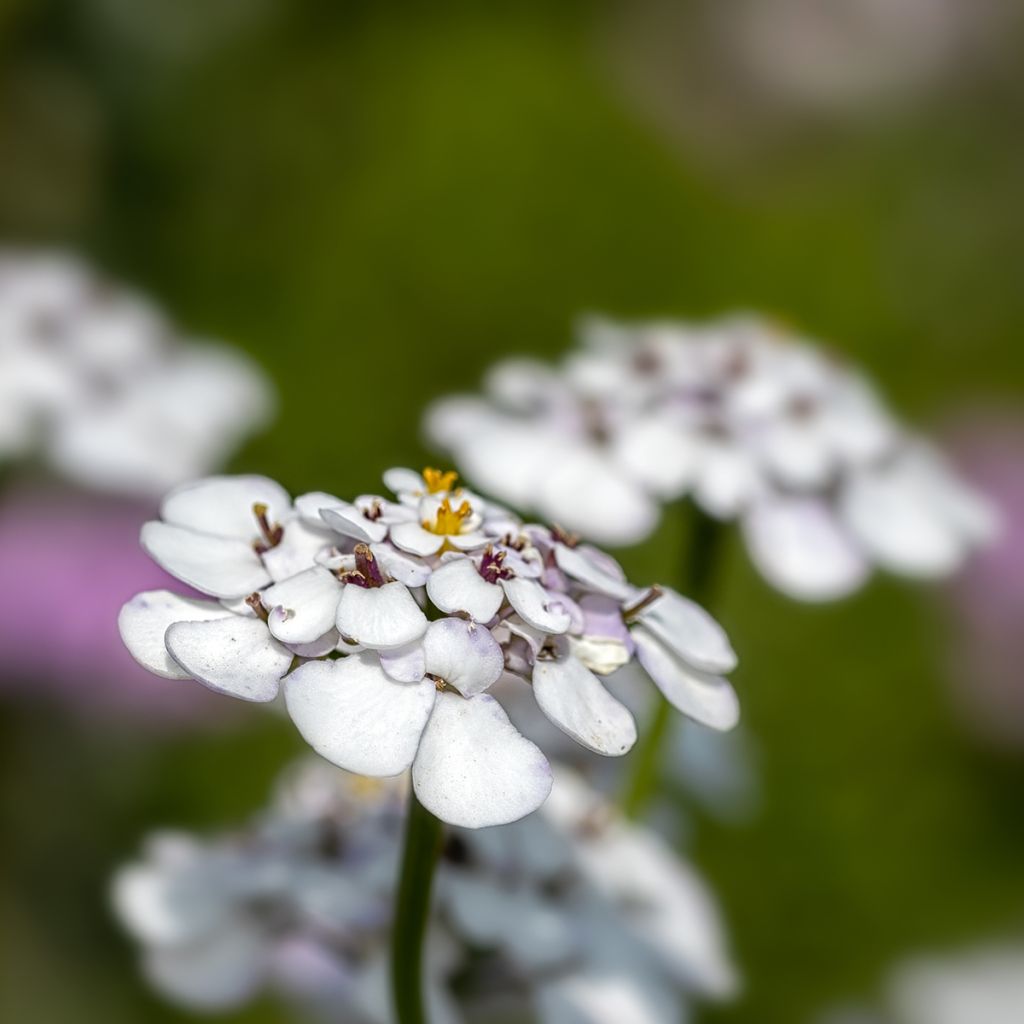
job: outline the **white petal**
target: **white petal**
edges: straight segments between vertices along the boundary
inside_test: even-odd
[[[669,588],[663,588],[663,594],[639,613],[638,619],[667,646],[694,667],[707,672],[729,672],[737,665],[737,658],[725,632],[716,620],[699,605]]]
[[[387,525],[377,520],[370,520],[354,505],[342,505],[337,507],[321,509],[321,516],[324,522],[336,532],[364,543],[374,543],[382,541],[387,535],[388,529]]]
[[[570,655],[553,660],[539,660],[534,666],[532,677],[535,698],[542,711],[561,730],[589,750],[607,756],[623,756],[637,740],[636,724],[630,713],[577,658]]]
[[[666,698],[675,708],[701,724],[722,731],[732,729],[739,721],[739,702],[731,685],[725,678],[696,670],[679,658],[657,638],[640,625],[632,631],[639,661]]]
[[[282,539],[277,545],[262,553],[262,560],[273,581],[280,582],[314,565],[320,552],[331,545],[335,538],[326,528],[310,526],[296,515],[285,521]]]
[[[770,584],[796,600],[827,601],[845,596],[860,587],[867,577],[868,566],[850,537],[840,526],[831,510],[825,503],[814,498],[778,497],[756,501],[743,517],[742,529],[753,563]]]
[[[589,589],[615,598],[621,601],[629,600],[635,589],[623,577],[614,574],[588,555],[588,551],[596,550],[584,546],[575,548],[559,543],[554,546],[555,559],[559,568],[567,575]]]
[[[270,577],[259,556],[248,542],[200,533],[178,526],[152,521],[143,525],[140,538],[141,546],[162,568],[189,585],[212,596],[223,598],[233,598],[247,596],[270,582]]]
[[[680,497],[696,475],[700,450],[698,445],[680,426],[664,415],[648,415],[627,423],[615,433],[613,440],[615,456],[623,471],[646,489],[657,495],[664,501]]]
[[[560,634],[565,632],[571,624],[571,616],[565,608],[559,606],[557,594],[550,593],[536,580],[519,577],[502,581],[502,586],[509,602],[521,618],[530,626],[550,634]]]
[[[333,661],[317,661],[303,664],[285,679],[284,692],[288,712],[303,738],[323,757],[342,768],[360,774],[378,777],[399,775],[411,765],[435,700],[436,690],[432,681],[425,679],[418,683],[397,683],[385,674],[374,654],[364,653]]]
[[[626,545],[637,543],[647,537],[655,527],[659,514],[658,506],[642,489],[622,474],[609,458],[584,448],[577,448],[558,460],[552,459],[539,481],[541,510],[547,515],[548,519],[599,543]]]
[[[381,587],[365,588],[351,584],[344,587],[337,612],[337,627],[340,633],[371,649],[385,649],[401,647],[421,637],[427,628],[427,619],[406,586],[398,582],[391,582]]]
[[[334,628],[343,585],[334,574],[320,566],[314,566],[268,588],[262,595],[263,604],[270,611],[268,623],[271,634],[286,644],[311,644]]]
[[[417,522],[401,522],[390,527],[390,538],[393,544],[398,548],[414,555],[425,556],[437,553],[444,544],[445,538],[426,530]]]
[[[426,662],[423,643],[421,639],[405,646],[379,652],[379,658],[381,667],[390,678],[398,682],[409,683],[418,682],[423,679],[426,673]]]
[[[431,574],[430,566],[416,558],[397,550],[388,543],[370,544],[371,551],[377,560],[383,573],[411,588],[417,588],[425,585]]]
[[[202,621],[231,617],[220,603],[180,596],[164,589],[139,593],[123,606],[118,617],[118,626],[121,637],[130,654],[140,665],[159,676],[172,679],[185,679],[190,678],[168,654],[164,639],[167,628],[173,622],[185,620]]]
[[[809,421],[786,419],[777,420],[760,440],[761,455],[772,474],[786,486],[803,489],[821,489],[827,484],[834,470],[833,452],[825,425],[816,418]]]
[[[285,644],[292,653],[303,658],[321,658],[337,649],[340,641],[340,637],[336,629],[332,628],[320,637],[311,642],[303,644]]]
[[[347,508],[351,503],[326,492],[309,492],[297,497],[294,501],[294,509],[309,526],[322,527],[324,522],[320,515],[321,509],[343,506]]]
[[[659,992],[650,977],[636,976],[627,969],[620,972],[595,968],[566,973],[542,982],[537,989],[537,1014],[542,1024],[684,1024],[680,1000]]]
[[[291,505],[289,495],[278,483],[266,477],[254,475],[238,476],[214,476],[183,485],[170,492],[161,503],[161,518],[168,523],[219,536],[251,541],[257,539],[260,533],[253,511],[254,504],[261,503],[268,506],[268,517],[271,522],[280,522],[290,513]]]
[[[497,613],[504,599],[502,587],[483,579],[472,560],[463,556],[447,561],[434,571],[427,583],[427,594],[435,606],[446,613],[464,612],[479,622],[489,622]]]
[[[256,618],[233,617],[203,622],[176,622],[168,627],[165,638],[168,651],[177,663],[194,678],[213,690],[249,701],[264,702],[273,700],[278,692],[280,680],[291,665],[294,655],[271,636],[266,624]]]
[[[694,496],[699,505],[710,515],[719,519],[730,519],[736,516],[745,505],[756,496],[761,486],[761,479],[752,457],[741,445],[725,441],[709,440],[704,443],[698,479],[694,489]]]
[[[426,490],[426,484],[421,474],[410,469],[401,467],[394,467],[385,471],[383,475],[383,481],[386,487],[393,493],[397,495],[409,493],[418,495]]]
[[[498,680],[504,668],[503,653],[496,640],[484,626],[457,618],[444,618],[430,623],[423,639],[426,672],[452,686],[466,698],[484,691]]]
[[[544,802],[552,786],[551,768],[539,749],[517,732],[498,703],[486,693],[467,699],[450,692],[439,694],[413,766],[413,781],[416,794],[426,809],[448,824],[471,828],[510,823],[530,813]]]

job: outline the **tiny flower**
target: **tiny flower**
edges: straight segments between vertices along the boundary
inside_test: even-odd
[[[720,729],[730,729],[739,714],[735,694],[723,675],[736,660],[721,627],[695,604],[665,588],[636,589],[612,558],[561,531],[520,523],[506,511],[457,488],[452,474],[390,470],[387,477],[401,498],[396,504],[369,494],[350,504],[319,491],[292,502],[280,486],[264,477],[211,478],[171,492],[161,507],[162,521],[146,524],[142,544],[168,571],[219,600],[209,601],[159,591],[141,594],[123,608],[119,623],[125,643],[139,662],[161,676],[194,678],[213,690],[252,701],[271,702],[282,690],[287,711],[305,740],[327,760],[353,773],[383,778],[410,771],[418,799],[436,818],[473,828],[513,821],[540,807],[551,788],[550,766],[537,746],[518,732],[489,690],[504,676],[529,686],[538,706],[559,729],[587,749],[609,757],[625,754],[638,739],[634,718],[601,681],[637,657],[661,691],[685,714]],[[431,538],[431,545],[412,543],[416,531]]]
[[[488,378],[488,398],[446,398],[427,412],[426,431],[437,444],[451,453],[472,481],[520,508],[537,512],[601,543],[635,543],[655,529],[660,504],[686,494],[712,519],[738,521],[753,563],[772,585],[798,600],[821,601],[841,597],[863,585],[873,566],[913,577],[947,576],[994,536],[994,517],[988,503],[963,484],[938,453],[900,426],[862,376],[804,340],[785,335],[766,321],[736,318],[698,327],[669,324],[623,327],[599,321],[584,325],[583,345],[557,369],[518,362],[499,364]]]

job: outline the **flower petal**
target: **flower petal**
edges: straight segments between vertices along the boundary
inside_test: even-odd
[[[669,588],[663,588],[662,595],[641,611],[637,617],[654,635],[688,663],[705,672],[729,672],[737,665],[737,658],[725,632],[716,620],[699,605]]]
[[[444,544],[445,538],[423,528],[418,522],[410,521],[395,524],[390,527],[390,539],[396,547],[411,554],[422,556],[436,554]]]
[[[356,505],[346,503],[335,507],[328,507],[321,510],[321,518],[332,530],[343,535],[365,543],[376,543],[384,540],[388,532],[387,525],[379,521],[368,519]]]
[[[277,696],[280,680],[288,670],[293,659],[293,654],[272,637],[265,623],[258,619],[234,617],[198,622],[177,622],[170,625],[166,633],[167,648],[174,660],[191,676],[212,690],[249,701],[264,702],[273,700]]]
[[[263,604],[269,611],[268,626],[273,636],[285,644],[311,644],[334,628],[343,585],[333,573],[320,566],[314,566],[268,588],[262,595]]]
[[[130,654],[140,665],[159,676],[172,679],[186,679],[191,677],[168,654],[164,638],[167,629],[171,623],[178,621],[204,621],[231,617],[229,613],[220,603],[183,597],[165,589],[139,593],[123,606],[118,616],[118,626],[121,637]]]
[[[340,633],[371,649],[387,649],[401,647],[421,637],[427,628],[427,619],[406,586],[398,582],[392,582],[376,588],[365,588],[351,584],[344,587],[337,612],[337,627]]]
[[[354,773],[377,777],[397,775],[408,769],[412,763],[435,701],[436,690],[432,681],[425,679],[417,683],[398,683],[387,677],[375,654],[365,653],[333,661],[316,661],[303,664],[285,679],[284,692],[287,709],[298,730],[315,751],[332,763]]]
[[[426,490],[426,485],[422,475],[410,469],[402,467],[394,467],[385,471],[382,478],[385,485],[393,494],[400,495],[407,493],[419,496]]]
[[[292,516],[283,525],[283,534],[280,542],[262,554],[262,560],[272,580],[279,582],[307,569],[314,565],[320,552],[334,543],[335,538],[322,524],[319,528],[308,524],[298,516]]]
[[[452,686],[467,698],[482,692],[495,683],[501,675],[504,668],[504,659],[502,651],[496,640],[484,626],[458,618],[444,618],[430,623],[423,639],[426,672]]]
[[[190,529],[151,520],[143,526],[140,537],[141,546],[165,570],[196,589],[218,598],[234,598],[246,596],[270,583],[270,577],[258,554],[249,542],[196,532]]]
[[[565,574],[586,587],[599,593],[608,595],[622,601],[628,600],[635,590],[623,577],[615,575],[587,554],[594,550],[584,546],[573,548],[557,542],[553,549],[557,565]]]
[[[743,517],[742,530],[752,561],[768,582],[784,593],[798,600],[825,601],[837,599],[852,593],[866,580],[869,566],[849,536],[841,527],[832,511],[824,502],[808,497],[776,496],[755,502]]]
[[[675,708],[701,724],[722,731],[727,731],[735,726],[739,719],[739,701],[730,683],[725,678],[697,670],[678,657],[656,637],[642,626],[637,626],[633,631],[638,660],[665,697]]]
[[[536,810],[546,799],[552,784],[551,768],[540,750],[513,727],[501,706],[486,693],[467,699],[449,691],[438,696],[413,765],[413,783],[417,796],[429,812],[449,824],[470,828],[510,823]]]
[[[568,610],[559,604],[557,594],[551,594],[536,580],[518,577],[501,582],[506,597],[518,615],[529,625],[548,634],[562,634],[569,628],[572,618]]]
[[[431,567],[416,558],[397,550],[389,544],[383,543],[370,544],[371,551],[385,574],[411,588],[423,587],[431,575]]]
[[[379,658],[381,666],[387,675],[392,679],[398,682],[409,683],[418,682],[423,679],[426,673],[426,664],[423,643],[420,639],[405,646],[379,652]]]
[[[479,622],[488,623],[497,613],[504,599],[504,593],[501,586],[487,581],[481,576],[475,564],[470,558],[456,557],[443,564],[434,571],[427,583],[427,594],[435,606],[446,613],[464,612]]]
[[[272,522],[281,522],[291,510],[290,496],[278,483],[264,476],[252,475],[234,476],[213,476],[179,486],[170,492],[163,500],[160,511],[161,518],[167,523],[218,536],[251,541],[258,538],[260,532],[253,510],[254,504],[264,504],[268,507],[267,517]]]
[[[532,675],[534,694],[540,708],[556,726],[587,749],[606,756],[621,756],[630,750],[637,738],[636,724],[631,714],[575,656],[567,655],[554,660],[540,660],[535,664]]]

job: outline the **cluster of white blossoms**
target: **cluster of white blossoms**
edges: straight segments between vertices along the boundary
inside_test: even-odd
[[[429,812],[447,823],[475,828],[514,821],[541,806],[551,789],[551,770],[541,750],[513,727],[501,705],[486,691],[501,679],[529,686],[539,708],[560,730],[590,751],[609,756],[624,755],[638,739],[634,718],[602,681],[635,658],[670,703],[684,714],[715,729],[730,729],[738,719],[737,697],[726,677],[737,661],[724,631],[702,607],[666,587],[634,588],[613,558],[559,530],[521,522],[506,510],[456,486],[454,473],[392,469],[384,477],[397,500],[369,494],[350,502],[319,492],[292,499],[277,483],[259,476],[214,477],[179,487],[165,496],[158,520],[143,526],[141,544],[161,567],[211,600],[160,591],[141,593],[123,608],[119,621],[122,639],[138,662],[160,676],[195,679],[219,692],[253,701],[273,701],[281,690],[288,713],[307,742],[327,760],[354,773],[375,777],[395,776],[411,768],[416,795]]]
[[[208,472],[223,463],[245,437],[268,420],[273,405],[271,389],[261,372],[240,352],[221,346],[184,340],[147,299],[110,282],[71,257],[49,253],[2,251],[0,255],[0,462],[39,456],[68,479],[93,489],[154,496],[181,482]]]
[[[990,506],[958,479],[936,450],[898,424],[863,376],[822,349],[760,318],[732,318],[696,326],[668,323],[628,326],[595,319],[584,324],[581,345],[558,367],[521,359],[499,363],[486,378],[486,397],[454,396],[435,403],[425,417],[429,439],[449,453],[470,482],[513,506],[538,513],[599,543],[630,544],[646,538],[657,525],[661,504],[687,495],[714,520],[739,520],[752,560],[771,585],[800,600],[829,600],[860,587],[873,564],[907,576],[934,577],[954,571],[972,549],[990,539],[996,525]]]
[[[559,767],[553,794],[541,813],[509,826],[483,831],[453,831],[448,836],[437,879],[438,910],[427,934],[426,988],[431,1021],[455,1024],[465,1016],[480,1019],[499,1006],[530,1007],[542,1024],[679,1024],[686,998],[723,999],[735,994],[736,980],[716,904],[702,879],[647,829],[626,822],[578,777]],[[142,860],[118,871],[113,883],[114,910],[142,947],[144,971],[160,993],[187,1007],[216,1010],[237,1007],[268,987],[307,1010],[323,1010],[325,1019],[390,1024],[391,1016],[386,985],[390,912],[407,780],[375,782],[338,772],[312,758],[288,769],[273,804],[249,828],[209,841],[178,833],[156,833],[146,844]],[[462,998],[456,1001],[450,982],[457,977]]]

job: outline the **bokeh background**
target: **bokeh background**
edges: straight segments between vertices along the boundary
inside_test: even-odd
[[[1024,179],[1024,46],[1015,4],[953,0],[557,3],[317,3],[310,0],[4,0],[0,5],[0,239],[68,245],[152,293],[190,330],[236,343],[266,367],[281,393],[278,423],[239,453],[231,468],[269,473],[292,490],[374,490],[382,467],[425,461],[417,421],[428,398],[475,385],[490,361],[513,352],[555,356],[568,345],[577,314],[702,316],[740,308],[765,310],[830,341],[868,369],[906,418],[947,438],[963,462],[1021,514]],[[760,796],[748,814],[721,817],[690,804],[686,844],[719,893],[747,982],[742,1000],[701,1019],[742,1024],[809,1021],[826,1005],[870,993],[889,962],[910,952],[1012,932],[1024,923],[1024,657],[1011,614],[995,640],[986,608],[1022,608],[1020,534],[1016,544],[941,591],[880,578],[851,601],[808,608],[773,594],[732,550],[716,606],[743,660],[737,678]],[[13,1021],[176,1021],[181,1016],[148,993],[106,906],[106,877],[154,824],[217,828],[248,816],[299,739],[284,721],[202,694],[188,715],[168,714],[161,703],[111,707],[86,666],[66,665],[58,686],[39,684],[25,664],[7,668],[0,708],[0,1018]],[[658,537],[622,556],[636,577],[672,580],[682,543],[680,517],[669,516]],[[270,1000],[227,1019],[276,1022],[284,1012]]]

